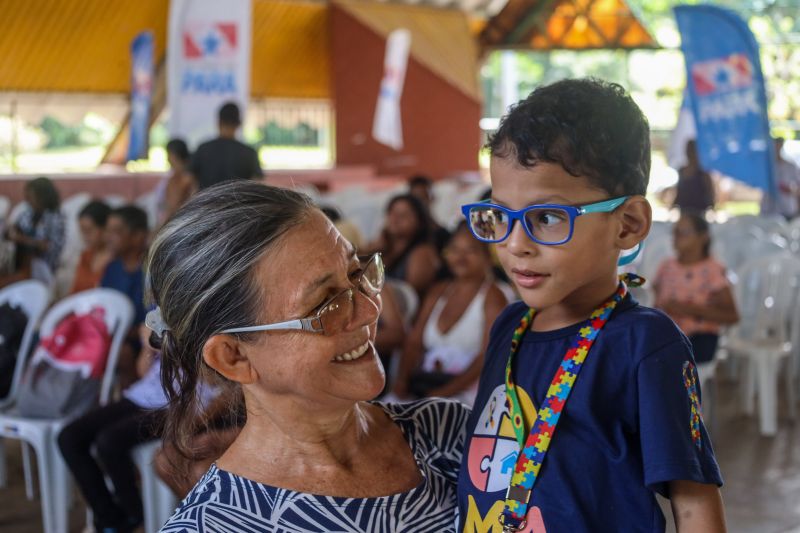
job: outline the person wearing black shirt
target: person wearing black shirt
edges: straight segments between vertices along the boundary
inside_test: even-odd
[[[259,179],[263,176],[257,152],[251,147],[239,141],[235,137],[236,132],[241,124],[240,111],[238,105],[230,101],[220,108],[218,116],[219,137],[201,144],[193,156],[190,169],[199,190],[204,189],[224,181],[239,179]]]

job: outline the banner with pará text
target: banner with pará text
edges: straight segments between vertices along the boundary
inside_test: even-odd
[[[169,133],[173,137],[183,138],[193,150],[201,142],[217,135],[217,110],[225,103],[231,101],[237,103],[244,117],[248,100],[250,87],[251,21],[252,17],[251,0],[170,0],[167,62],[168,78]]]
[[[757,42],[745,22],[735,13],[727,9],[709,5],[676,6],[675,13],[682,40],[681,48],[684,55],[687,73],[687,91],[696,129],[698,154],[702,165],[765,191],[770,194],[775,195],[774,158],[767,113],[767,101]]]

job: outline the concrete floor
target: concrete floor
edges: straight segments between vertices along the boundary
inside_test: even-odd
[[[725,482],[723,490],[728,528],[731,533],[800,533],[800,420],[794,424],[786,419],[785,412],[781,412],[778,435],[771,438],[759,436],[757,419],[744,416],[738,411],[737,388],[734,383],[722,382],[717,390],[719,407],[712,437]],[[17,533],[38,533],[42,531],[40,506],[38,500],[29,503],[25,498],[19,447],[14,441],[6,443],[9,462],[9,487],[0,491],[0,532]],[[70,515],[70,533],[82,532],[85,522],[84,508],[79,498]]]

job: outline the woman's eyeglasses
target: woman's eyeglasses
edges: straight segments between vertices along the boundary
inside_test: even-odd
[[[529,238],[535,242],[544,245],[559,245],[568,242],[573,235],[575,218],[585,214],[611,212],[624,203],[630,196],[624,196],[600,202],[579,206],[568,206],[556,204],[532,205],[520,210],[513,210],[506,207],[485,202],[466,205],[462,206],[462,213],[466,217],[470,231],[478,240],[488,243],[498,243],[507,239],[511,232],[515,221],[521,221],[524,229]]]
[[[364,264],[353,281],[354,286],[343,291],[332,297],[322,304],[314,314],[309,317],[270,324],[226,329],[219,333],[242,333],[275,330],[301,330],[309,332],[330,335],[334,334],[343,330],[351,320],[354,310],[355,291],[358,290],[370,298],[375,298],[382,290],[385,279],[385,271],[383,262],[380,254],[373,254]]]

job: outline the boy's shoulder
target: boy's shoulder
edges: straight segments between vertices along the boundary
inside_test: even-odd
[[[682,345],[688,348],[688,340],[668,315],[659,310],[640,305],[632,296],[628,296],[622,302],[600,335],[598,343],[619,352],[627,352],[635,363],[669,346]],[[491,332],[491,340],[508,341],[528,308],[524,302],[516,302],[507,306],[497,318]]]

